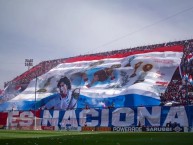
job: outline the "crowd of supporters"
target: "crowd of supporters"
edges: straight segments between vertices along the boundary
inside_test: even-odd
[[[184,46],[184,50],[183,55],[181,59],[181,63],[179,67],[176,71],[174,75],[165,92],[160,94],[161,105],[170,105],[174,106],[183,105],[188,105],[193,104],[193,85],[192,81],[193,69],[193,54],[192,56],[193,50],[193,40],[188,40],[190,41],[183,41],[179,43]]]
[[[176,46],[180,45],[183,46],[184,50],[183,57],[182,57],[180,66],[177,70],[175,74],[180,74],[173,77],[165,92],[160,94],[161,105],[167,105],[167,104],[172,102],[172,105],[182,105],[193,104],[193,85],[192,81],[193,71],[193,40],[183,40],[185,41],[180,41],[165,43],[160,44],[137,47],[111,51],[100,53],[81,55],[73,57],[58,59],[54,60],[44,61],[33,67],[24,73],[19,76],[18,76],[11,81],[5,83],[5,87],[8,85],[14,84],[15,88],[19,88],[22,90],[24,90],[32,79],[41,75],[47,72],[56,66],[61,63],[77,61],[90,60],[107,58],[107,57],[111,58],[116,57],[121,57],[130,55],[142,50],[145,51],[149,51],[155,48],[167,47],[172,46]]]

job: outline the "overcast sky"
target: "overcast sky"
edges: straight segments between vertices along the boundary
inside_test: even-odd
[[[26,71],[27,69],[24,64],[26,58],[30,59],[34,59],[34,65],[46,60],[70,57],[82,54],[93,53],[115,50],[140,46],[193,38],[193,0],[0,0],[0,89],[2,89],[5,81],[9,81]]]

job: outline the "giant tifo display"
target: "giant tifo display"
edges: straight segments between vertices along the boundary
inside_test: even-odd
[[[193,118],[190,112],[193,112],[191,105],[193,102],[192,92],[192,70],[186,66],[192,65],[192,40],[173,42],[166,44],[162,44],[109,52],[110,53],[93,54],[68,58],[64,59],[54,67],[40,75],[36,70],[37,68],[42,69],[40,64],[31,69],[31,73],[25,73],[8,84],[5,89],[1,94],[1,100],[0,109],[4,117],[4,122],[8,122],[5,118],[9,116],[12,124],[14,116],[17,118],[27,117],[32,118],[35,116],[43,121],[39,122],[39,126],[58,126],[70,124],[72,126],[84,126],[85,122],[90,126],[137,126],[140,122],[140,125],[157,126],[164,126],[169,122],[178,123],[182,126],[192,126]],[[21,79],[22,75],[25,78],[33,74],[33,79],[23,86]],[[25,120],[20,122],[26,124]],[[9,111],[13,112],[8,115]]]

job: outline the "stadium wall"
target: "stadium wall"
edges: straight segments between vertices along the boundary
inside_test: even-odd
[[[74,130],[81,130],[78,128],[85,128],[82,130],[102,130],[109,131],[107,130],[126,132],[124,131],[129,131],[127,127],[141,127],[145,127],[145,131],[172,131],[172,128],[180,127],[184,127],[188,128],[192,127],[193,123],[193,106],[164,107],[158,106],[152,107],[139,107],[131,108],[127,107],[123,108],[99,109],[79,109],[62,111],[56,110],[48,110],[26,111],[17,111],[17,110],[5,112],[0,112],[0,125],[2,129],[22,129],[22,130],[26,129],[30,130],[36,128],[34,129],[51,130],[69,130],[67,129]],[[166,125],[171,121],[171,126]],[[172,127],[170,129],[166,129],[165,127]],[[131,132],[131,128],[129,129]]]

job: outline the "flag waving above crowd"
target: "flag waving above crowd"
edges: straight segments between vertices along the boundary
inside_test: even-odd
[[[163,47],[159,52],[157,48],[147,52],[141,52],[121,57],[117,57],[94,60],[77,61],[71,62],[65,62],[60,64],[46,73],[31,81],[25,90],[8,101],[0,104],[0,110],[9,110],[14,107],[19,110],[26,109],[26,110],[35,108],[46,109],[62,109],[85,108],[85,106],[94,108],[117,107],[142,106],[152,106],[160,104],[160,93],[164,93],[175,71],[179,67],[183,52],[175,47]],[[10,94],[6,93],[6,89],[3,97],[9,97]]]

